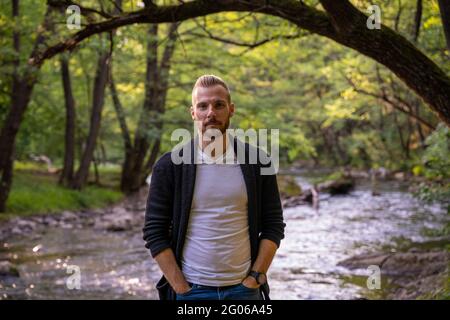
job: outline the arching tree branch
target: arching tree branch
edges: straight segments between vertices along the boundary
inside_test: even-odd
[[[366,25],[367,16],[356,8],[347,0],[319,0],[326,12],[305,5],[302,1],[279,0],[275,1],[263,0],[246,1],[242,0],[197,0],[178,5],[164,6],[153,6],[134,12],[123,14],[105,21],[89,25],[66,40],[48,48],[44,51],[37,54],[31,59],[29,63],[39,66],[46,60],[63,51],[72,49],[82,41],[95,34],[137,23],[160,23],[180,21],[226,11],[243,12],[256,12],[272,15],[288,20],[301,28],[326,37],[355,50],[371,58],[387,67],[428,103],[433,110],[450,126],[450,78],[441,69],[410,42],[402,36],[384,25],[379,29],[369,30]]]

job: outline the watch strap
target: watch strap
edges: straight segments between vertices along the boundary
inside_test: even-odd
[[[255,271],[251,270],[253,271],[248,272],[250,273],[247,275],[252,277],[256,280],[257,284],[261,285],[262,283],[259,282],[259,276],[261,275],[265,275],[264,273]]]

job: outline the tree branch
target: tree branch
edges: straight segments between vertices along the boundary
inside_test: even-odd
[[[424,99],[446,124],[450,126],[450,77],[432,61],[405,38],[384,25],[379,29],[369,30],[366,26],[367,17],[347,0],[319,0],[325,9],[326,13],[307,5],[300,1],[282,0],[273,1],[267,0],[196,0],[178,5],[152,7],[114,17],[106,21],[89,25],[66,40],[35,54],[29,63],[38,67],[46,60],[63,51],[72,49],[85,39],[93,35],[123,26],[138,23],[159,23],[180,21],[226,11],[243,12],[256,12],[276,16],[287,20],[306,30],[329,38],[343,45],[356,50],[365,55],[386,66]]]
[[[418,121],[430,129],[434,131],[435,127],[427,121],[414,113],[408,105],[404,100],[400,99],[396,96],[391,96],[387,95],[384,89],[382,89],[382,94],[378,94],[371,92],[367,91],[357,87],[353,80],[348,77],[344,76],[347,81],[352,87],[356,92],[365,95],[370,96],[378,100],[380,100],[386,103],[395,109],[403,113],[404,113]],[[406,105],[406,108],[401,107]]]
[[[202,38],[207,38],[221,42],[234,45],[237,46],[246,47],[252,49],[258,47],[267,43],[274,40],[281,39],[296,39],[300,37],[301,36],[300,34],[288,35],[278,35],[263,39],[252,43],[248,43],[235,40],[231,39],[224,38],[217,36],[213,35],[213,34],[208,32],[208,34],[206,35],[194,32],[189,32],[187,34]]]

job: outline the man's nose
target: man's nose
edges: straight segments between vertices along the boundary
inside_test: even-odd
[[[211,103],[208,107],[207,117],[210,118],[214,116],[215,116],[215,111]]]

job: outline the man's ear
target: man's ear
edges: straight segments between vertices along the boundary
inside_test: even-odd
[[[191,105],[190,110],[191,116],[193,120],[195,120],[194,113],[194,107],[192,106]]]
[[[230,103],[230,117],[234,115],[235,110],[235,106],[234,103]]]

